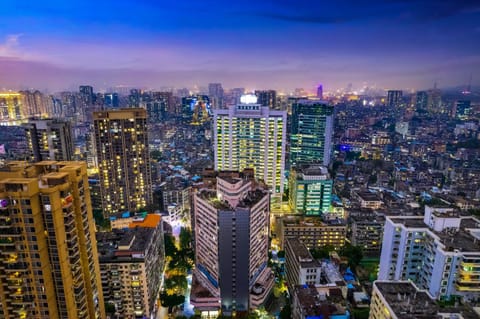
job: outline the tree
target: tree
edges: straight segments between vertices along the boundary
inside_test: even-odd
[[[182,291],[186,291],[188,284],[186,277],[182,275],[176,275],[165,279],[165,288],[166,290],[173,289],[178,289]]]
[[[157,161],[161,160],[162,154],[159,150],[155,150],[150,153],[151,160],[152,159],[153,159]]]
[[[281,310],[279,315],[280,319],[290,319],[292,317],[291,314],[291,306],[289,302],[287,300],[287,304]]]
[[[175,240],[172,235],[166,234],[164,236],[165,254],[166,256],[174,258],[178,254],[178,250],[175,245]]]
[[[163,307],[168,307],[170,313],[173,307],[183,304],[185,301],[185,296],[181,295],[173,294],[174,295],[169,295],[165,292],[161,292],[160,297],[161,303]]]
[[[349,266],[354,270],[357,265],[359,264],[363,257],[363,252],[361,247],[359,246],[354,246],[348,243],[343,246],[343,247],[340,251],[340,255],[347,258],[349,262]]]
[[[310,252],[315,259],[325,259],[329,258],[329,254],[330,252],[335,250],[335,247],[331,245],[321,246],[323,247],[314,248],[310,249]]]
[[[180,243],[180,249],[182,250],[186,250],[191,248],[191,246],[192,236],[191,231],[184,227],[182,227],[180,231],[179,237]]]
[[[115,305],[109,302],[108,301],[105,305],[105,312],[108,314],[114,314],[116,311]]]

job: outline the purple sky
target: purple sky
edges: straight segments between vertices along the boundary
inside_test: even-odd
[[[165,86],[188,87],[195,85],[203,86],[211,82],[221,82],[225,87],[268,88],[291,90],[299,86],[311,91],[319,83],[323,83],[326,90],[346,87],[349,82],[358,88],[365,84],[382,88],[430,88],[435,80],[443,87],[465,84],[472,74],[474,84],[480,84],[480,1],[373,0],[299,1],[288,0],[238,1],[232,3],[218,0],[186,1],[109,0],[105,1],[27,1],[3,0],[0,4],[0,88],[14,89],[35,88],[52,91],[77,88],[79,84],[92,84],[98,90],[118,85],[158,88]]]

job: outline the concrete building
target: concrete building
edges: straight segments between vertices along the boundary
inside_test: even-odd
[[[346,225],[342,220],[322,221],[317,218],[308,218],[292,216],[286,216],[277,221],[277,236],[280,242],[280,247],[283,249],[285,245],[286,238],[293,237],[297,237],[310,249],[316,247],[321,247],[327,245],[331,245],[338,249],[345,244],[346,232]]]
[[[290,207],[294,213],[300,213],[309,216],[320,216],[329,212],[331,204],[333,181],[330,177],[328,171],[325,167],[318,165],[303,165],[292,168],[290,172],[289,183],[289,203]]]
[[[70,122],[56,119],[40,120],[30,119],[27,123],[23,124],[25,131],[28,146],[32,155],[31,160],[35,162],[48,160],[61,161],[69,161],[73,160],[74,151],[74,147],[72,135],[72,130]]]
[[[398,107],[404,102],[402,101],[403,95],[403,91],[399,90],[388,90],[387,94],[387,98],[386,105],[390,107]]]
[[[86,164],[81,162],[66,162],[44,161],[32,165],[25,162],[11,162],[0,168],[0,317],[7,319],[29,318],[48,319],[55,318],[76,319],[85,318],[92,319],[105,318],[105,314],[95,236],[95,230],[88,186]]]
[[[295,319],[321,318],[340,319],[350,319],[350,314],[347,309],[346,296],[343,296],[341,290],[335,287],[317,288],[312,285],[304,285],[302,286],[294,286],[292,294],[292,318]]]
[[[152,202],[152,190],[151,173],[147,131],[147,115],[145,109],[137,108],[128,108],[130,109],[113,110],[94,112],[94,127],[100,179],[103,213],[107,216],[113,213],[125,211],[135,211],[146,206]]]
[[[480,220],[469,216],[463,216],[451,208],[425,206],[425,217],[413,216],[387,217],[385,224],[379,274],[379,280],[411,280],[421,289],[425,289],[436,298],[448,299],[454,295],[461,296],[466,300],[478,300],[480,296],[480,282],[478,272],[480,268]]]
[[[290,147],[290,165],[296,165],[303,163],[307,163],[316,162],[328,167],[332,154],[333,118],[333,106],[329,105],[325,102],[320,100],[309,100],[301,99],[292,104],[292,109],[291,124]]]
[[[479,318],[479,313],[474,311],[470,306],[457,305],[454,307],[441,307],[431,295],[426,290],[421,290],[409,281],[375,281],[373,285],[372,300],[371,299],[369,319],[422,319],[426,318],[437,319],[447,319],[451,318],[466,319],[472,319]]]
[[[353,211],[349,213],[349,221],[350,229],[348,237],[352,245],[361,247],[365,255],[372,256],[379,256],[381,252],[383,233],[383,229],[385,222],[385,214],[372,211]]]
[[[227,110],[214,110],[214,138],[215,170],[242,170],[246,168],[255,168],[256,179],[263,180],[271,189],[274,197],[279,197],[283,194],[287,116],[286,111],[276,111],[256,103],[256,97],[252,95],[247,95],[242,97],[244,104],[232,106]]]
[[[275,109],[277,105],[277,92],[274,90],[255,90],[255,92],[254,92],[258,99],[258,103],[263,106],[266,106],[272,109]]]
[[[160,215],[147,215],[144,219],[130,222],[129,228],[115,229],[111,232],[98,232],[97,237],[101,276],[105,302],[115,305],[116,314],[122,318],[129,319],[150,317],[157,309],[157,299],[160,287],[162,274],[164,266],[164,250],[162,224]]]
[[[215,189],[203,189],[194,194],[194,210],[195,258],[194,282],[204,287],[208,293],[199,295],[195,293],[199,288],[192,288],[191,302],[199,309],[210,310],[221,305],[222,313],[228,315],[238,311],[242,312],[257,307],[265,301],[273,285],[273,274],[268,266],[269,202],[270,194],[264,185],[258,183],[254,180],[241,175],[237,178],[225,176],[217,178],[217,183]]]
[[[313,258],[307,247],[296,237],[286,238],[285,251],[286,263],[285,267],[286,271],[286,276],[289,287],[293,287],[296,285],[312,285],[319,284],[321,275],[320,262]]]

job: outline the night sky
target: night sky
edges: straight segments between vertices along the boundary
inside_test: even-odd
[[[98,90],[118,85],[158,88],[165,86],[188,87],[195,85],[203,86],[211,82],[220,82],[226,87],[290,89],[301,87],[311,91],[320,82],[326,90],[344,88],[351,82],[354,88],[365,86],[384,88],[429,88],[436,80],[440,87],[465,85],[472,74],[474,84],[480,84],[480,1],[410,0],[347,0],[325,1],[274,0],[240,1],[200,0],[193,1],[169,0],[148,1],[142,0],[54,1],[0,0],[0,88],[16,89],[35,88],[44,90],[77,89],[78,84],[92,84]]]

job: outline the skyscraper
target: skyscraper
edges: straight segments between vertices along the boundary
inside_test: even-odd
[[[83,101],[87,106],[92,105],[94,101],[94,97],[93,88],[92,86],[84,85],[85,86],[80,86],[79,89],[80,94]]]
[[[73,159],[74,149],[71,126],[70,122],[56,119],[36,120],[32,119],[23,125],[25,130],[28,146],[32,155],[31,160],[36,161],[50,160],[61,161],[69,161]]]
[[[263,106],[267,106],[272,109],[276,108],[277,102],[276,91],[274,90],[255,90],[255,95],[256,95],[258,99],[258,103]]]
[[[94,112],[94,128],[102,196],[102,207],[105,215],[125,211],[134,211],[146,206],[152,199],[152,193],[151,174],[147,132],[147,117],[145,109],[137,108],[128,108],[130,109],[113,110]]]
[[[386,105],[390,107],[399,107],[402,103],[402,101],[403,91],[399,90],[389,90],[387,93],[387,100]]]
[[[204,189],[196,193],[194,197],[194,211],[196,266],[194,272],[194,282],[199,284],[206,289],[214,299],[220,298],[222,313],[228,315],[237,311],[247,311],[252,308],[256,308],[265,301],[273,285],[273,277],[268,266],[269,202],[270,195],[267,188],[253,179],[237,173],[217,177],[216,187],[212,189]],[[202,296],[197,296],[194,292],[199,288],[193,288],[192,302],[202,302]]]
[[[323,99],[323,86],[320,84],[317,88],[317,96],[315,96],[319,99]]]
[[[283,194],[285,151],[286,129],[287,116],[286,111],[276,111],[256,103],[256,97],[252,95],[244,95],[242,104],[232,106],[227,110],[214,110],[214,136],[215,170],[242,170],[246,168],[255,168],[255,174],[257,178],[265,181],[271,188],[274,195]]]
[[[90,319],[105,318],[95,235],[95,231],[88,187],[88,180],[85,163],[77,162],[57,162],[47,161],[31,165],[25,162],[10,162],[0,169],[0,277],[0,317],[7,319],[29,318],[42,319],[74,319],[85,318]]]
[[[428,93],[425,91],[417,91],[415,95],[415,102],[414,100],[416,110],[427,110],[428,102]]]
[[[320,100],[300,100],[292,105],[291,130],[291,135],[290,140],[291,144],[290,155],[290,164],[295,165],[303,163],[319,162],[325,166],[329,166],[332,150],[333,120],[333,107]]]
[[[7,125],[18,125],[22,119],[24,119],[25,115],[22,96],[20,93],[6,92],[4,93],[0,92],[0,122]]]
[[[210,83],[209,86],[209,97],[212,103],[213,108],[221,108],[223,104],[224,94],[224,90],[222,87],[221,83]]]

